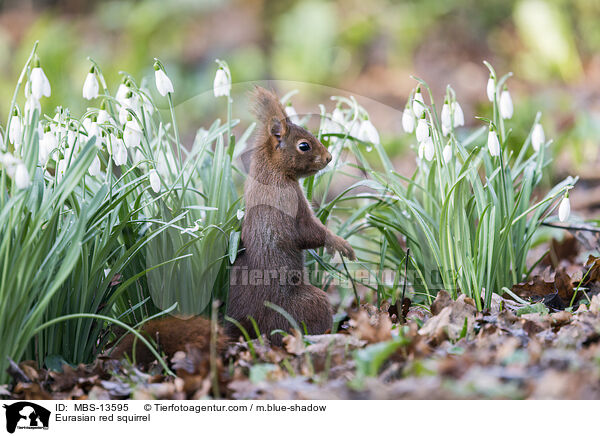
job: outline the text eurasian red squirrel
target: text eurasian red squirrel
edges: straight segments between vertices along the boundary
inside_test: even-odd
[[[305,325],[308,334],[322,334],[332,327],[332,310],[327,295],[305,279],[304,250],[325,246],[330,253],[336,251],[352,260],[356,259],[354,251],[347,241],[328,230],[315,216],[299,183],[299,179],[315,174],[327,166],[332,157],[320,141],[307,130],[291,122],[276,96],[264,88],[256,87],[253,95],[255,116],[259,122],[249,172],[244,191],[246,210],[242,225],[241,250],[232,268],[226,315],[236,320],[253,336],[254,330],[250,317],[256,321],[260,332],[266,334],[276,346],[281,344],[281,334],[269,335],[274,330],[291,331],[291,326],[285,317],[264,304],[270,302],[282,308],[301,326]],[[209,346],[210,322],[201,316],[186,320],[168,318],[149,322],[142,328],[143,332],[158,342],[164,352],[169,355],[190,345],[205,349]],[[118,358],[131,350],[133,339],[129,334],[111,354]],[[154,358],[139,342],[136,348],[138,361],[149,361]],[[232,338],[241,334],[233,323],[225,322],[225,328],[228,336]]]

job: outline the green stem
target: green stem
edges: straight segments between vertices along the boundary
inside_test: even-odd
[[[182,167],[181,148],[180,150],[181,145],[177,126],[172,98],[172,95],[169,91],[168,96],[168,100],[170,111],[171,116],[173,124],[173,127],[176,143],[180,168]]]
[[[228,94],[227,99],[227,124],[228,150],[228,154],[230,158],[231,161],[233,158],[234,147],[232,143],[231,123],[232,115],[232,104],[233,100],[232,99]]]

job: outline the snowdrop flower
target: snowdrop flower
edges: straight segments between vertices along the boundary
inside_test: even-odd
[[[352,121],[351,126],[349,133],[349,135],[360,140],[362,140],[361,135],[361,128],[360,130],[361,125],[360,120],[356,119]]]
[[[58,163],[56,170],[56,177],[57,183],[61,183],[60,182],[63,178],[67,168],[67,162],[65,159],[61,159]]]
[[[243,210],[239,209],[238,209],[236,213],[236,216],[238,220],[242,220],[242,218],[243,218],[245,214]]]
[[[416,118],[420,119],[423,114],[425,109],[423,97],[420,90],[420,87],[417,87],[415,94],[413,98],[412,108]]]
[[[51,129],[47,128],[42,137],[41,142],[48,151],[48,153],[52,152],[57,146],[58,144],[57,139],[53,132],[52,133]]]
[[[11,179],[14,177],[15,173],[16,166],[20,163],[20,160],[10,153],[0,153],[0,164],[5,167],[6,171],[8,175]]]
[[[417,124],[416,131],[416,138],[418,142],[423,142],[427,138],[430,136],[429,126],[425,118],[420,118]]]
[[[559,220],[564,223],[569,217],[571,208],[570,207],[570,203],[569,198],[567,193],[560,203],[558,213]]]
[[[489,101],[493,102],[496,91],[496,87],[495,78],[492,74],[490,76],[487,83],[486,91]]]
[[[26,100],[25,106],[24,108],[25,116],[28,120],[33,114],[33,112],[37,109],[39,113],[41,110],[41,106],[39,100],[38,100],[31,94]]]
[[[426,143],[422,142],[419,144],[418,153],[418,157],[421,161],[423,159],[424,155],[425,144]]]
[[[127,163],[127,148],[124,143],[122,137],[119,136],[113,144],[113,160],[116,166],[121,166]]]
[[[489,152],[492,157],[496,157],[500,155],[500,146],[498,137],[496,132],[494,128],[490,126],[490,129],[488,135],[488,140],[487,144]]]
[[[161,189],[161,183],[160,178],[156,170],[155,169],[151,169],[149,173],[149,179],[152,190],[156,193],[159,193]]]
[[[334,121],[340,127],[345,125],[345,117],[343,112],[341,108],[337,107],[333,110],[332,115],[332,121]]]
[[[50,154],[57,146],[57,142],[56,138],[48,127],[42,136],[42,137],[39,143],[39,160],[42,166],[44,166],[47,164]]]
[[[174,91],[173,85],[171,81],[162,68],[158,61],[154,63],[155,77],[155,81],[156,87],[158,91],[162,96],[166,96],[168,92],[169,93],[173,93]]]
[[[450,109],[450,105],[447,100],[446,100],[442,107],[441,114],[441,118],[442,132],[445,137],[449,134],[452,127],[452,118]]]
[[[531,137],[531,141],[533,149],[537,152],[545,142],[545,134],[543,128],[540,123],[536,123],[533,129]]]
[[[99,87],[95,72],[95,67],[92,67],[88,73],[85,80],[83,87],[83,98],[90,100],[98,97]]]
[[[22,141],[22,125],[16,109],[13,111],[13,115],[10,122],[9,133],[9,140],[17,149],[21,145]]]
[[[465,120],[463,111],[460,105],[456,100],[452,104],[453,115],[454,121],[454,127],[464,126]]]
[[[325,116],[325,119],[323,123],[323,133],[342,134],[346,132],[344,112],[340,108],[336,107],[331,114],[331,117]]]
[[[360,127],[360,131],[359,136],[363,141],[370,142],[374,144],[380,144],[380,139],[379,134],[377,130],[370,120],[366,119],[361,122]]]
[[[512,100],[509,91],[505,86],[500,96],[499,108],[500,114],[503,119],[508,119],[512,118],[514,110]]]
[[[122,103],[121,107],[119,111],[119,120],[120,124],[125,124],[131,115],[129,110],[136,111],[138,105],[138,101],[136,96],[130,91],[129,91]]]
[[[130,91],[129,87],[124,83],[121,83],[118,88],[115,98],[122,106],[124,104],[123,103],[127,97],[127,95]]]
[[[32,69],[30,77],[31,85],[31,92],[35,99],[39,100],[43,96],[50,97],[51,93],[51,89],[49,81],[46,76],[44,72],[40,66],[39,60],[37,60],[35,68]]]
[[[124,143],[127,148],[134,148],[138,146],[141,142],[142,134],[141,130],[136,121],[131,119],[126,122],[123,134],[123,139]]]
[[[452,148],[450,145],[446,145],[443,150],[442,154],[444,162],[445,163],[447,164],[451,159],[452,157]]]
[[[97,123],[99,124],[103,124],[107,123],[112,124],[112,120],[110,115],[106,110],[106,104],[104,100],[103,100],[101,104],[100,109],[98,112],[97,119]]]
[[[433,159],[435,152],[434,144],[432,138],[428,136],[423,142],[423,150],[425,158],[429,161]]]
[[[128,118],[130,115],[129,110],[128,112],[127,107],[126,105],[122,105],[119,111],[119,123],[122,125],[126,123]]]
[[[402,117],[402,124],[403,130],[407,133],[411,133],[414,131],[415,125],[415,119],[413,111],[410,110],[410,108],[406,107],[403,112]]]
[[[27,169],[23,162],[21,162],[16,165],[14,177],[15,186],[19,189],[24,189],[31,185],[31,180]]]
[[[231,78],[229,70],[225,63],[217,59],[216,61],[220,66],[215,75],[213,86],[214,97],[226,96],[230,96],[231,86]]]
[[[92,121],[87,129],[88,137],[89,138],[95,137],[96,139],[95,144],[101,144],[100,131],[100,130],[96,121]]]
[[[88,170],[89,174],[92,176],[100,176],[101,174],[101,163],[98,155],[96,155],[93,161]]]

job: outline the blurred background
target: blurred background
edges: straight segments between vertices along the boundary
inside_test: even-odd
[[[600,128],[600,6],[599,0],[412,0],[309,0],[305,1],[249,0],[194,0],[92,1],[70,0],[52,1],[0,1],[0,95],[5,103],[0,106],[0,115],[5,118],[16,80],[35,40],[39,40],[42,65],[52,85],[52,98],[42,100],[43,110],[52,115],[57,104],[70,107],[75,116],[86,110],[80,91],[89,66],[88,55],[99,63],[113,93],[122,79],[118,71],[125,70],[140,80],[145,76],[153,93],[153,57],[160,57],[174,83],[178,115],[186,139],[193,135],[196,129],[225,113],[224,101],[198,104],[197,96],[210,97],[217,58],[228,61],[235,84],[234,97],[243,100],[233,109],[236,117],[249,120],[243,98],[253,81],[276,80],[274,88],[298,88],[301,92],[292,98],[298,112],[318,112],[317,103],[326,103],[330,109],[329,95],[344,93],[360,96],[389,151],[395,155],[398,163],[415,160],[408,135],[400,135],[400,113],[414,84],[411,73],[429,82],[440,107],[447,83],[453,86],[465,112],[468,127],[480,124],[473,115],[486,115],[490,109],[484,93],[488,73],[481,61],[491,61],[499,75],[512,71],[515,76],[507,81],[516,107],[512,122],[515,138],[525,138],[539,109],[547,137],[555,138],[555,175],[557,179],[568,173],[582,175],[585,195],[573,195],[574,207],[584,206],[592,210],[600,204],[600,192],[597,188]]]

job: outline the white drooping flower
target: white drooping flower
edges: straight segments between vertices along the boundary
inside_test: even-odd
[[[158,91],[162,96],[166,96],[168,92],[169,93],[173,93],[174,91],[173,85],[170,79],[165,72],[161,67],[157,61],[154,65],[155,73],[155,81],[156,87]]]
[[[345,125],[345,118],[344,113],[341,108],[337,107],[333,110],[331,120],[337,125],[339,129],[343,130]]]
[[[15,148],[19,148],[22,142],[22,126],[20,118],[15,110],[12,117],[10,122],[9,133],[9,141],[14,144]]]
[[[377,130],[370,120],[366,119],[361,122],[360,126],[360,130],[359,137],[361,140],[375,144],[380,144],[380,139],[379,134]]]
[[[424,142],[422,142],[419,144],[418,153],[418,157],[421,161],[423,159],[424,155],[424,150],[425,146]]]
[[[14,177],[15,186],[19,189],[24,189],[31,185],[31,180],[27,169],[23,162],[21,162],[16,165]]]
[[[243,210],[242,209],[238,209],[236,213],[236,216],[238,220],[242,220],[242,218],[243,218],[245,214]]]
[[[25,117],[26,119],[30,119],[36,109],[40,112],[41,112],[41,106],[39,100],[34,97],[32,93],[26,100],[25,107],[24,106]]]
[[[412,108],[416,118],[420,119],[425,109],[423,97],[419,87],[417,87],[416,91],[413,98]]]
[[[108,112],[104,109],[100,109],[98,113],[97,122],[98,124],[111,123],[111,118]]]
[[[351,121],[350,126],[349,135],[360,140],[361,140],[361,128],[360,130],[361,125],[360,120],[356,119]]]
[[[513,105],[512,99],[509,92],[506,87],[502,92],[500,96],[499,108],[500,114],[503,119],[508,119],[512,118],[514,110]]]
[[[217,60],[217,62],[220,66],[215,75],[213,86],[214,97],[226,96],[230,96],[231,86],[231,78],[229,70],[224,62]]]
[[[0,153],[0,164],[5,168],[8,175],[11,179],[14,178],[16,166],[22,161],[10,153]]]
[[[124,101],[127,97],[127,95],[130,91],[129,87],[124,83],[121,83],[118,88],[115,98],[122,106]]]
[[[138,97],[129,91],[126,96],[122,101],[121,107],[119,111],[119,121],[122,125],[126,123],[130,116],[130,110],[136,112],[138,107]]]
[[[492,157],[496,157],[500,155],[500,147],[499,140],[497,134],[495,130],[491,128],[488,134],[488,139],[487,144],[489,152]]]
[[[433,141],[431,137],[427,137],[423,142],[423,149],[425,158],[429,161],[430,161],[434,158],[435,150]]]
[[[58,163],[56,169],[56,176],[57,184],[61,182],[67,169],[67,162],[65,158],[62,158]],[[68,158],[68,152],[65,157]]]
[[[545,142],[545,134],[543,128],[540,123],[536,123],[533,129],[531,137],[531,141],[533,149],[538,152]]]
[[[411,133],[414,131],[415,125],[415,119],[413,111],[411,110],[408,107],[404,109],[402,116],[402,124],[403,130],[407,133]]]
[[[47,164],[50,154],[57,146],[57,140],[53,132],[49,129],[44,132],[39,143],[39,160],[41,165],[44,166]]]
[[[445,103],[442,107],[441,116],[441,122],[442,132],[444,136],[446,136],[450,133],[452,126],[452,120],[451,107],[449,103]]]
[[[496,91],[496,86],[495,79],[491,74],[490,76],[487,83],[486,91],[489,101],[493,102]]]
[[[448,163],[451,160],[452,156],[452,148],[450,145],[446,145],[444,148],[442,153],[443,157],[444,163]]]
[[[453,113],[454,121],[454,127],[464,126],[465,120],[463,111],[458,101],[454,101],[452,104]]]
[[[113,153],[112,157],[114,162],[116,166],[121,166],[127,163],[127,148],[124,143],[122,138],[117,138],[113,143],[113,148],[112,146]]]
[[[96,155],[93,161],[88,170],[89,174],[92,176],[100,176],[101,174],[101,163],[98,155]]]
[[[97,123],[98,122],[92,121],[87,129],[88,137],[90,139],[93,137],[97,138],[96,139],[95,143],[96,145],[100,145],[101,143],[100,130]]]
[[[48,152],[49,153],[51,153],[56,148],[58,144],[57,139],[53,132],[50,130],[46,130],[48,131],[45,131],[41,141]]]
[[[161,188],[161,183],[159,175],[155,169],[151,169],[149,172],[149,179],[152,190],[156,193],[160,192]]]
[[[560,221],[563,222],[569,219],[571,207],[570,206],[570,201],[568,195],[566,195],[562,200],[559,206],[558,215]]]
[[[30,77],[31,85],[31,91],[33,96],[38,100],[43,96],[50,97],[51,93],[51,89],[49,81],[42,68],[39,65],[32,69]]]
[[[90,100],[98,97],[99,89],[99,85],[96,76],[94,72],[94,67],[92,67],[88,73],[84,82],[82,94],[84,99]]]
[[[442,107],[441,114],[441,118],[442,132],[445,137],[449,134],[452,127],[452,117],[450,109],[450,104],[447,102],[445,102]]]
[[[142,136],[142,132],[136,121],[132,120],[127,121],[123,133],[123,141],[126,147],[130,149],[137,147],[140,144]]]
[[[430,133],[429,126],[425,118],[420,118],[417,124],[416,131],[416,138],[418,142],[423,142],[426,138],[430,137]]]

